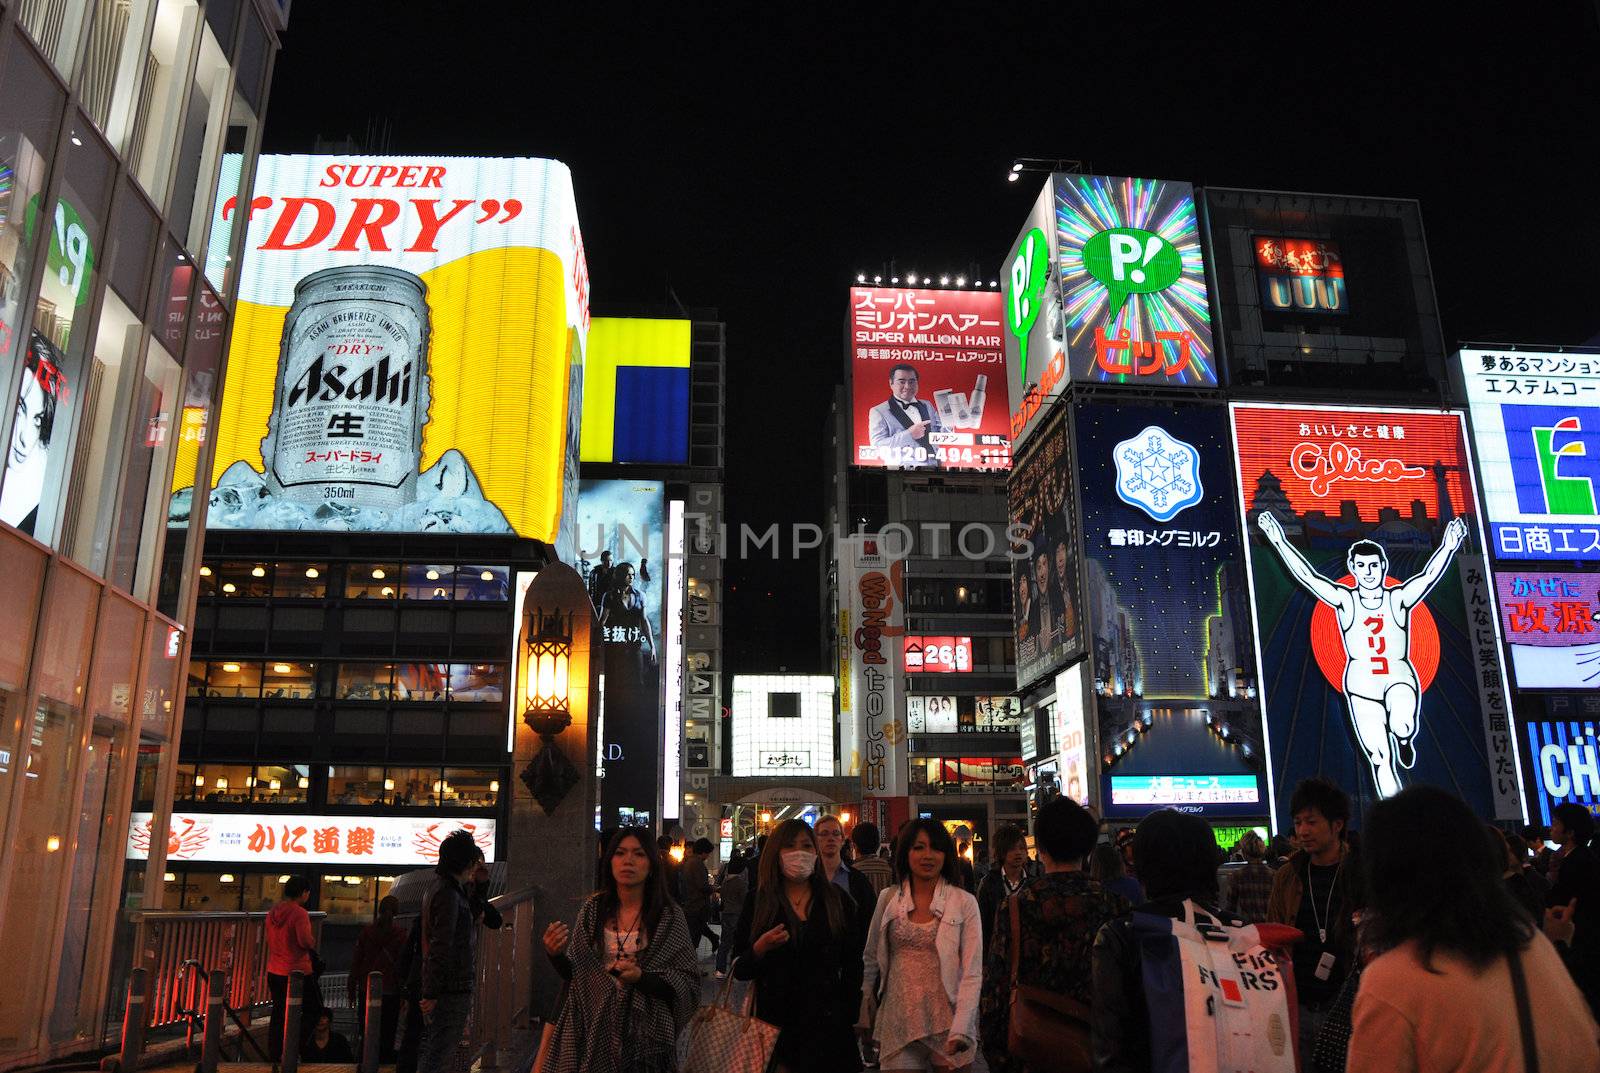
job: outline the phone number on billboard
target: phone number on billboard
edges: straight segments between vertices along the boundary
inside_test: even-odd
[[[886,466],[928,466],[936,464],[952,466],[1009,468],[1011,459],[1009,446],[954,447],[938,446],[931,450],[918,446],[880,447],[859,445],[859,462],[879,462]]]

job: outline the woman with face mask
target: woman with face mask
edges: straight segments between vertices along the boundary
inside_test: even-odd
[[[982,923],[977,899],[960,886],[955,843],[942,824],[928,818],[906,823],[896,841],[896,875],[901,882],[881,892],[869,928],[864,953],[863,997],[857,1030],[876,1044],[883,1073],[969,1068],[976,1054],[978,1006],[982,981]]]
[[[851,900],[823,875],[813,832],[803,820],[789,819],[779,824],[767,841],[758,863],[754,894],[747,897],[734,932],[735,979],[755,981],[755,1016],[781,1028],[774,1056],[776,1073],[854,1073],[862,1068],[851,1026],[860,1000],[863,937]]]

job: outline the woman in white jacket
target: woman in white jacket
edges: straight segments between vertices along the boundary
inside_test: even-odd
[[[896,873],[899,883],[880,892],[872,918],[865,947],[862,1011],[857,1031],[877,1042],[882,1073],[906,1073],[964,1068],[974,1060],[976,1046],[978,1005],[982,979],[982,933],[977,900],[959,885],[956,848],[946,828],[932,820],[916,820],[903,826],[896,845]]]

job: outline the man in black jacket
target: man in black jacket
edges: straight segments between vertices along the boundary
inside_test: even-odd
[[[497,929],[504,923],[500,913],[487,901],[488,873],[483,854],[469,832],[457,830],[441,842],[435,882],[424,899],[421,913],[413,926],[403,960],[408,1013],[396,1065],[397,1073],[439,1073],[452,1067],[451,1057],[468,1020],[475,975],[477,924]]]
[[[1576,928],[1567,962],[1575,981],[1596,1014],[1600,1018],[1600,856],[1591,845],[1595,832],[1595,819],[1582,804],[1565,802],[1554,809],[1549,838],[1561,846],[1560,852],[1553,857],[1551,867],[1552,883],[1546,903],[1551,907],[1565,907],[1576,900],[1574,919]]]

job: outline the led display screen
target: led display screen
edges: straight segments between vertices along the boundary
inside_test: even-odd
[[[434,866],[438,861],[439,842],[455,830],[469,831],[489,862],[495,861],[496,819],[431,817],[351,816],[221,813],[191,813],[179,811],[171,815],[167,841],[167,863],[188,862]],[[153,819],[150,812],[131,813],[126,855],[128,859],[143,860],[149,857]]]
[[[647,816],[656,812],[663,719],[661,664],[668,647],[664,633],[662,584],[666,576],[663,484],[653,481],[584,479],[579,493],[576,565],[587,586],[598,617],[605,654],[604,708],[601,753],[601,805],[605,824],[616,822],[622,808]]]
[[[1495,575],[1502,629],[1511,653],[1514,682],[1521,689],[1600,689],[1600,574],[1526,569],[1496,570]]]
[[[1263,308],[1268,310],[1339,314],[1349,313],[1349,304],[1342,259],[1338,244],[1330,239],[1295,238],[1257,235],[1252,240]]]
[[[1544,697],[1544,717],[1525,720],[1520,727],[1522,749],[1529,770],[1526,782],[1529,794],[1531,822],[1548,828],[1556,806],[1569,802],[1580,804],[1600,817],[1600,694],[1588,692],[1580,694],[1555,694]]]
[[[263,156],[249,207],[221,200],[214,227],[246,213],[248,226],[221,406],[208,523],[212,528],[481,533],[513,533],[554,543],[570,535],[576,476],[583,353],[588,326],[588,280],[568,169],[550,160],[421,157]],[[169,507],[169,524],[186,525],[194,489],[178,488]]]
[[[914,635],[903,638],[904,667],[907,673],[965,673],[972,670],[972,642],[971,637]]]
[[[916,469],[989,470],[1009,468],[1011,453],[1006,404],[999,293],[980,291],[858,287],[850,291],[850,330],[854,463],[859,466]]]
[[[1407,785],[1426,782],[1451,787],[1483,816],[1521,816],[1514,736],[1508,724],[1493,589],[1485,566],[1461,415],[1453,412],[1233,404],[1241,512],[1249,540],[1251,582],[1272,769],[1282,805],[1298,779],[1323,773],[1352,793],[1358,811]]]
[[[1039,203],[1001,268],[1008,330],[1007,354],[1014,446],[1031,433],[1039,409],[1070,381],[1155,384],[1167,386],[1213,386],[1217,383],[1205,269],[1192,185],[1185,182],[1058,173],[1047,188],[1051,212]]]
[[[1108,816],[1136,816],[1153,805],[1195,806],[1208,816],[1268,813],[1264,747],[1246,581],[1231,484],[1227,411],[1219,406],[1151,407],[1093,404],[1080,407],[1075,417],[1085,562],[1085,605],[1089,610],[1092,683],[1100,745],[1098,770],[1107,781],[1104,796]],[[1227,787],[1227,792],[1201,793],[1204,788]]]
[[[1600,488],[1600,354],[1464,350],[1460,357],[1492,538],[1492,554],[1499,559],[1600,562],[1600,513],[1597,509],[1597,492]]]
[[[688,463],[691,330],[689,319],[593,318],[584,355],[581,443],[581,462],[679,464]]]
[[[1010,535],[1022,538],[1010,548],[1014,597],[1012,605],[1018,687],[1026,688],[1082,653],[1082,638],[1079,623],[1078,568],[1073,519],[1072,475],[1067,412],[1061,409],[1041,431],[1012,473],[1007,485]]]

